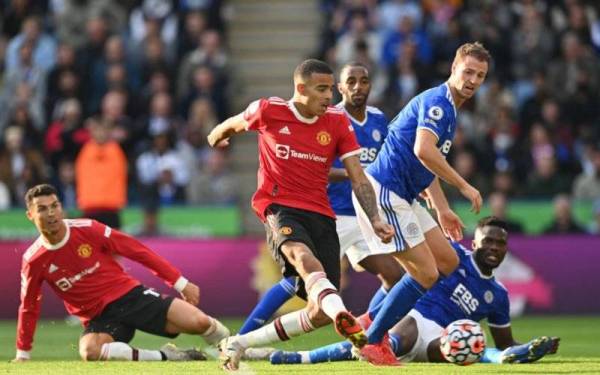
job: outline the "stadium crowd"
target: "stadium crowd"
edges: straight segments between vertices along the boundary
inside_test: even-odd
[[[0,199],[0,207],[22,206],[21,198],[28,187],[48,180],[56,185],[67,208],[79,207],[88,216],[111,214],[128,204],[141,204],[145,211],[145,229],[150,233],[156,230],[156,211],[160,205],[188,203],[235,204],[237,199],[236,178],[229,170],[228,154],[206,147],[206,134],[218,123],[232,114],[232,63],[226,47],[221,0],[0,0]],[[353,59],[370,67],[373,84],[371,100],[392,118],[415,94],[447,77],[455,49],[465,41],[480,40],[491,52],[495,60],[487,81],[475,99],[463,106],[450,158],[457,171],[479,189],[486,198],[495,192],[500,204],[514,198],[555,199],[557,212],[567,210],[563,220],[557,213],[557,230],[573,232],[586,230],[571,220],[570,199],[597,200],[600,196],[600,16],[600,6],[593,0],[513,0],[509,1],[439,0],[320,0],[325,20],[316,56],[336,67]],[[600,203],[594,209],[600,224]],[[460,198],[447,189],[450,199]]]

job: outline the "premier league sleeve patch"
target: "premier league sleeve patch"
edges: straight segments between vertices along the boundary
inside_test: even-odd
[[[444,113],[441,107],[437,106],[430,107],[427,113],[429,118],[436,121],[440,120],[443,117]]]

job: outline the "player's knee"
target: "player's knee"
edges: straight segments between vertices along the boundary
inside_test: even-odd
[[[404,272],[401,266],[398,263],[386,266],[381,269],[378,276],[382,282],[384,288],[389,290],[403,277]]]
[[[451,274],[458,266],[459,262],[458,255],[453,251],[447,254],[441,259],[436,260],[437,267],[442,274],[447,275]]]
[[[430,289],[437,281],[439,277],[439,273],[437,269],[436,268],[432,268],[430,269],[422,270],[416,279],[422,287],[426,289]]]
[[[193,319],[194,325],[197,329],[199,333],[203,333],[204,332],[209,328],[210,328],[211,322],[209,317],[205,314],[199,311],[194,314]]]
[[[80,357],[81,355],[82,360],[87,361],[96,361],[100,359],[100,348],[96,345],[82,345],[84,346],[80,346],[79,351]]]

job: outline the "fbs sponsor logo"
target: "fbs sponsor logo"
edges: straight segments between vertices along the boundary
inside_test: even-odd
[[[288,160],[290,157],[298,159],[307,160],[323,163],[327,163],[327,157],[321,156],[314,153],[310,153],[300,152],[293,149],[289,145],[277,144],[275,146],[275,153],[277,158]]]

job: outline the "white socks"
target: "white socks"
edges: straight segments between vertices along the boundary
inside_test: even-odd
[[[114,360],[137,361],[163,361],[163,354],[158,350],[135,349],[123,342],[112,342],[103,344],[101,348],[101,352],[99,360]]]
[[[204,332],[201,335],[204,339],[209,345],[215,345],[220,342],[224,338],[230,336],[230,332],[228,328],[223,325],[220,321],[209,316],[210,324],[209,328]]]
[[[309,274],[306,281],[306,287],[308,294],[308,298],[319,306],[323,312],[334,321],[338,313],[347,310],[334,285],[326,278],[326,274],[323,272],[314,272]]]
[[[303,309],[286,314],[276,319],[272,322],[254,331],[252,331],[238,337],[238,342],[243,348],[263,346],[275,342],[288,340],[292,337],[305,333],[313,331],[315,329],[309,319],[307,311]]]

